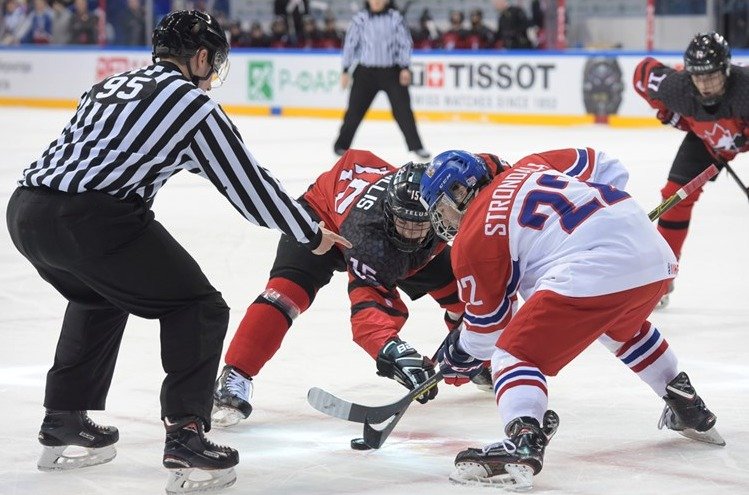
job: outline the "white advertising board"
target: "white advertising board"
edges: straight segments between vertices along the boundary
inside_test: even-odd
[[[549,123],[544,117],[557,117],[553,122],[564,123],[567,118],[572,124],[592,115],[628,118],[652,118],[653,112],[631,87],[634,68],[646,53],[590,52],[457,52],[435,51],[415,53],[412,60],[413,82],[411,93],[414,110],[424,116],[475,119],[477,115],[531,117],[539,123]],[[237,50],[231,53],[231,71],[227,84],[211,93],[213,97],[232,110],[252,109],[256,112],[317,116],[339,116],[346,106],[348,91],[340,87],[340,53],[329,52]],[[94,83],[109,75],[150,63],[150,53],[145,50],[115,50],[44,48],[39,49],[11,48],[0,50],[0,104],[69,104]],[[679,64],[680,56],[674,52],[654,55],[666,64]],[[373,109],[389,112],[389,103],[382,92],[374,102]],[[743,63],[749,62],[749,57],[742,53],[733,60]]]

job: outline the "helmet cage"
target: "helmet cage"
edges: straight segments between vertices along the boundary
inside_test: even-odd
[[[430,220],[437,236],[448,242],[453,240],[457,233],[457,229],[468,206],[472,199],[476,196],[478,189],[467,189],[456,181],[450,191],[446,191],[440,194],[435,202],[428,210]],[[463,191],[462,199],[456,200],[456,194],[459,191]]]
[[[421,177],[427,165],[410,162],[399,169],[394,175],[388,186],[384,202],[384,213],[385,231],[389,241],[400,250],[406,252],[413,252],[429,244],[435,234],[429,224],[429,215],[419,200],[420,196],[419,186]]]

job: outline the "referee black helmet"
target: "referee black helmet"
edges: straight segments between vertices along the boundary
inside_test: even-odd
[[[225,81],[229,66],[228,61],[229,45],[225,32],[216,19],[210,14],[196,10],[171,12],[161,20],[153,32],[152,41],[153,48],[152,57],[155,63],[157,58],[174,58],[187,65],[190,58],[194,56],[202,47],[208,50],[212,73],[204,78],[192,77],[194,82],[212,77],[212,86],[217,86]]]

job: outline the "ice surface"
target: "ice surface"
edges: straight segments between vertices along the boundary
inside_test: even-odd
[[[597,343],[549,382],[550,405],[561,417],[560,430],[547,451],[545,468],[535,481],[535,494],[749,494],[749,429],[746,421],[749,391],[747,269],[749,214],[747,199],[723,173],[698,202],[682,260],[681,273],[669,307],[651,317],[681,358],[681,364],[718,418],[717,427],[729,445],[723,448],[691,442],[674,433],[655,429],[663,402]],[[225,493],[320,494],[368,493],[408,494],[487,493],[486,489],[455,487],[447,482],[455,454],[463,448],[500,440],[502,431],[492,396],[469,385],[459,388],[442,387],[437,400],[426,405],[414,404],[380,451],[351,451],[348,440],[362,435],[362,426],[323,416],[305,403],[307,389],[320,386],[346,399],[381,405],[403,396],[404,388],[376,375],[373,360],[351,342],[345,277],[339,274],[318,296],[313,307],[296,321],[280,351],[255,380],[254,411],[249,421],[231,430],[212,432],[212,440],[239,448],[238,484]],[[120,427],[118,457],[110,464],[67,473],[39,473],[35,466],[41,447],[35,438],[41,421],[44,379],[52,360],[65,302],[14,249],[4,228],[0,229],[0,446],[0,494],[162,494],[168,473],[161,467],[163,440],[158,398],[163,372],[160,365],[157,322],[130,317],[106,411],[92,413],[93,419]],[[154,209],[159,220],[187,247],[232,308],[228,342],[246,307],[263,288],[274,256],[278,233],[249,225],[206,180],[184,173],[173,178],[158,194]],[[420,123],[425,146],[434,152],[450,148],[495,152],[511,162],[531,152],[564,147],[593,146],[621,158],[631,170],[630,191],[647,211],[659,203],[659,191],[683,133],[668,128],[614,129],[603,126],[565,127],[514,127],[482,124]],[[297,195],[320,173],[333,165],[332,143],[340,123],[332,120],[238,118],[234,119],[254,155]],[[72,112],[1,108],[0,203],[4,209],[21,171],[57,136]],[[429,298],[408,304],[412,315],[401,336],[426,354],[431,354],[444,335],[441,310]],[[394,122],[364,122],[354,143],[397,165],[410,159]],[[733,165],[749,182],[749,159],[741,155]]]

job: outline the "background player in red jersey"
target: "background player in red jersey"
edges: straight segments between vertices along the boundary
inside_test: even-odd
[[[368,151],[348,150],[331,170],[322,174],[300,200],[312,217],[320,220],[332,231],[348,237],[354,247],[343,251],[336,249],[321,257],[309,256],[303,246],[287,236],[282,236],[265,291],[250,305],[226,353],[226,365],[216,384],[214,399],[216,410],[213,416],[216,425],[231,426],[251,414],[252,379],[279,349],[283,339],[295,318],[309,308],[318,290],[330,282],[334,271],[347,271],[349,279],[348,291],[351,304],[351,322],[354,341],[377,361],[377,374],[396,380],[408,388],[413,388],[435,373],[433,363],[399,338],[398,333],[408,317],[408,311],[399,294],[399,288],[413,300],[429,293],[445,310],[445,320],[449,329],[455,328],[461,320],[463,311],[450,265],[449,245],[434,236],[426,211],[418,200],[420,178],[427,164],[410,163],[398,169]],[[437,395],[436,387],[419,400],[425,402]],[[491,382],[486,372],[485,383]]]
[[[722,163],[731,161],[738,153],[749,150],[749,68],[732,65],[730,48],[723,36],[714,32],[697,34],[690,42],[684,54],[684,70],[673,69],[650,57],[641,61],[635,69],[633,82],[635,90],[656,110],[658,119],[687,133],[672,163],[666,184],[661,191],[664,199],[675,193],[678,189],[714,163],[720,168]],[[657,228],[679,259],[687,235],[693,207],[702,192],[700,188],[661,216]],[[669,303],[667,294],[661,301],[661,307]]]
[[[666,402],[659,424],[698,441],[726,445],[714,428],[716,416],[709,411],[684,372],[679,372],[675,353],[647,318],[678,267],[675,257],[646,215],[627,193],[610,185],[627,181],[620,162],[588,148],[550,151],[527,156],[510,168],[500,160],[488,165],[481,157],[458,149],[438,154],[422,177],[421,200],[428,209],[436,234],[453,243],[452,266],[466,310],[461,328],[450,333],[436,356],[447,383],[464,384],[486,359],[491,359],[495,397],[507,438],[481,448],[470,448],[459,452],[455,460],[456,471],[449,477],[454,483],[479,485],[508,484],[517,489],[531,488],[533,478],[542,468],[545,448],[560,422],[557,415],[548,409],[546,376],[553,376],[596,340],[603,344]],[[525,302],[518,310],[518,295]]]

